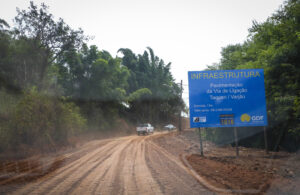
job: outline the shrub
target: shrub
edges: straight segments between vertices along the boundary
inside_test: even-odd
[[[11,133],[9,127],[10,129],[10,117],[14,111],[16,106],[16,102],[18,101],[19,96],[16,94],[11,94],[6,91],[7,90],[1,89],[0,92],[0,150],[1,152],[6,150],[9,148],[10,144]]]
[[[69,103],[64,100],[60,100],[56,98],[50,98],[40,93],[34,88],[25,92],[24,95],[16,106],[15,112],[12,118],[11,129],[13,135],[11,141],[15,149],[21,144],[24,144],[37,147],[44,149],[55,148],[57,144],[64,144],[67,140],[68,136],[82,131],[85,125],[86,121],[80,114],[79,108],[72,103]]]

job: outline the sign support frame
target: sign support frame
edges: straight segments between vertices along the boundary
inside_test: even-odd
[[[264,136],[265,148],[266,154],[269,154],[268,145],[267,137],[267,133],[266,126],[262,127],[264,128]]]
[[[236,154],[236,158],[240,157],[239,156],[239,151],[238,140],[238,136],[237,127],[234,127],[234,134],[235,140]]]
[[[200,153],[202,157],[204,156],[203,149],[203,145],[202,141],[201,130],[202,128],[199,127],[198,130],[199,135],[200,149]]]

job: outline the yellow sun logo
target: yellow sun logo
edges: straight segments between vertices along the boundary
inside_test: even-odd
[[[240,118],[242,122],[249,122],[251,118],[248,114],[243,114]]]

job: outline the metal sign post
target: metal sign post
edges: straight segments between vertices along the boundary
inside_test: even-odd
[[[236,154],[237,159],[239,157],[239,153],[238,140],[238,136],[237,129],[238,128],[234,127],[234,134],[235,140]]]
[[[199,137],[200,147],[200,152],[201,156],[204,156],[203,151],[202,137],[201,134],[201,128],[198,128]]]
[[[265,146],[266,154],[268,154],[269,153],[268,148],[267,135],[266,126],[264,126],[264,136]]]
[[[182,118],[181,113],[182,115],[181,111],[182,113],[182,107],[180,107],[179,116],[179,132],[183,131],[182,130]],[[182,99],[183,88],[182,85],[182,81],[181,79],[180,88],[180,92],[181,90],[180,96],[181,101]]]

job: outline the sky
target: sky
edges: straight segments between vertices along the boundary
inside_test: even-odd
[[[35,4],[39,5],[43,2],[50,7],[49,11],[53,14],[56,19],[61,18],[74,29],[82,28],[86,34],[95,38],[87,43],[90,45],[97,45],[100,50],[106,50],[110,52],[112,56],[121,55],[116,52],[121,48],[128,48],[137,54],[141,54],[147,47],[151,47],[156,55],[165,61],[166,64],[172,62],[171,71],[175,79],[178,84],[182,79],[184,88],[183,99],[188,102],[188,89],[187,71],[200,71],[206,68],[207,65],[211,65],[219,61],[221,57],[220,53],[222,48],[230,44],[242,43],[247,39],[248,31],[252,24],[253,20],[263,22],[277,10],[284,0],[83,0],[34,0]],[[29,0],[0,0],[1,4],[0,9],[0,17],[13,26],[13,18],[17,15],[16,8],[25,9],[29,6]]]

